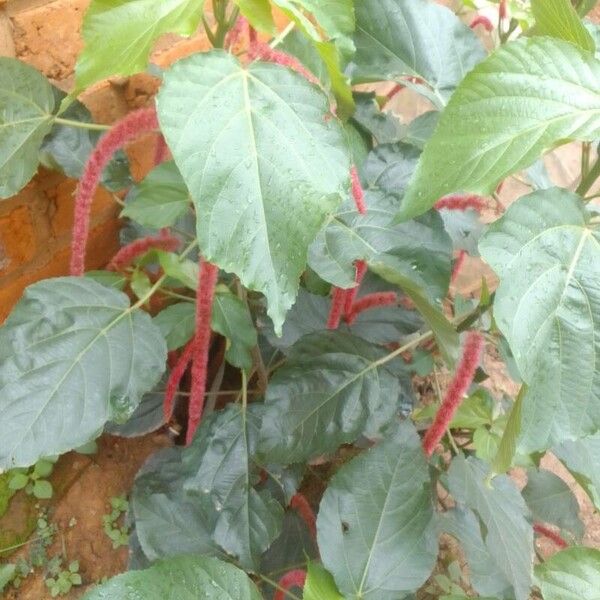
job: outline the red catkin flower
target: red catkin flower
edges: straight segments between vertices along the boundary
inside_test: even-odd
[[[481,196],[473,195],[450,195],[452,196],[447,196],[437,201],[434,206],[438,210],[444,209],[453,210],[460,210],[464,211],[470,208],[475,210],[480,213],[486,206],[485,200]]]
[[[366,214],[366,204],[364,198],[364,193],[356,167],[352,166],[350,173],[351,180],[352,186],[352,193],[357,209],[360,214]]]
[[[327,329],[333,330],[337,329],[340,323],[344,310],[345,303],[348,290],[340,288],[334,287],[332,297],[330,312],[328,318],[327,325]]]
[[[192,339],[185,347],[171,371],[167,381],[163,408],[163,412],[166,423],[171,417],[173,409],[175,396],[179,388],[180,383],[193,357],[194,343]]]
[[[208,360],[211,335],[211,323],[213,299],[218,278],[218,267],[201,259],[196,304],[196,331],[194,339],[193,358],[191,377],[191,386],[189,406],[189,415],[186,439],[186,444],[191,443],[195,432],[201,420],[204,404],[204,398],[207,380]]]
[[[432,424],[427,431],[422,442],[423,449],[428,458],[432,455],[435,448],[442,438],[472,381],[480,361],[484,345],[484,339],[480,332],[472,331],[467,334],[462,356],[455,374]]]
[[[162,134],[159,134],[157,138],[155,149],[154,160],[154,166],[158,166],[168,158],[169,154],[169,150],[164,137]]]
[[[239,42],[244,32],[248,26],[248,22],[245,17],[241,16],[237,20],[235,24],[230,30],[227,34],[225,40],[225,47],[229,49],[235,47]],[[256,31],[252,29],[252,30],[256,35]]]
[[[306,498],[303,494],[297,493],[291,498],[290,507],[298,512],[306,524],[313,538],[316,538],[316,518],[313,510]]]
[[[84,272],[85,256],[85,249],[89,232],[89,221],[91,205],[103,170],[106,166],[115,152],[142,134],[159,128],[155,108],[146,108],[131,112],[113,126],[108,132],[103,135],[89,157],[77,189],[75,204],[70,271],[71,275],[81,276]]]
[[[568,544],[561,536],[550,529],[539,523],[534,523],[533,529],[537,534],[547,538],[556,544],[559,548],[563,549],[568,547]]]
[[[465,250],[460,250],[458,255],[454,263],[452,270],[450,282],[453,283],[455,282],[463,266],[466,259],[467,254]]]
[[[356,286],[347,290],[346,291],[344,307],[343,311],[345,316],[348,317],[352,311],[352,308],[358,293],[359,287],[367,271],[367,262],[364,260],[357,260],[355,263],[355,278]]]
[[[394,292],[376,292],[364,296],[356,301],[352,306],[350,313],[346,314],[346,320],[348,324],[352,324],[361,313],[374,308],[388,306],[397,304],[398,300],[397,294]]]
[[[506,0],[500,0],[499,7],[499,19],[503,19],[507,17],[507,4]]]
[[[249,60],[259,60],[274,63],[291,69],[297,72],[310,82],[317,84],[318,82],[317,78],[307,69],[302,64],[298,59],[286,53],[272,48],[264,42],[254,41],[249,46],[247,54]]]
[[[479,25],[483,26],[486,31],[489,32],[493,31],[494,27],[491,21],[486,17],[482,15],[478,15],[480,16],[475,17],[471,23],[470,26],[471,29],[475,29]]]
[[[405,89],[405,86],[400,84],[396,84],[386,95],[386,103],[393,99],[398,93]]]
[[[108,271],[120,271],[132,263],[137,258],[152,249],[159,249],[171,252],[177,250],[180,245],[180,240],[177,238],[168,234],[162,233],[157,236],[148,236],[140,238],[121,248],[110,261],[107,267]]]
[[[294,587],[303,588],[306,580],[306,571],[297,569],[287,572],[279,581],[279,586],[284,589],[278,589],[273,596],[273,600],[286,600],[286,593],[282,590],[288,590]]]

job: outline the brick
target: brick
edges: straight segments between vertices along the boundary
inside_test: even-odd
[[[67,240],[64,245],[58,249],[51,249],[41,254],[37,260],[27,266],[25,270],[17,276],[0,280],[0,322],[4,320],[10,312],[11,308],[20,298],[24,289],[29,285],[40,280],[68,274],[70,255],[70,247]],[[99,224],[92,229],[88,246],[87,261],[86,268],[91,269],[103,268],[119,248],[118,233],[115,220],[110,219],[105,222]]]
[[[32,259],[35,253],[35,231],[33,227],[30,211],[27,206],[19,206],[7,214],[0,217],[0,276],[13,272],[16,268]]]

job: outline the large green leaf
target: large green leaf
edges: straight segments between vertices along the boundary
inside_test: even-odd
[[[426,85],[416,85],[416,90],[425,95],[436,105],[443,106],[448,97],[470,69],[485,56],[483,47],[473,32],[450,10],[428,0],[365,0],[356,3],[356,32],[354,38],[356,52],[350,70],[354,82],[390,80],[399,81],[406,77],[418,77],[424,80]]]
[[[354,4],[352,0],[273,0],[275,4],[279,5],[283,8],[289,10],[295,5],[293,9],[293,13],[296,17],[300,6],[313,15],[330,38],[334,38],[352,33],[355,27]],[[306,27],[306,21],[302,20],[303,23]]]
[[[197,229],[200,247],[205,257],[227,271],[236,273],[247,288],[264,292],[269,304],[269,312],[279,333],[286,312],[295,301],[299,277],[305,266],[307,249],[326,219],[349,190],[349,160],[343,131],[336,119],[324,119],[329,109],[326,97],[298,74],[277,65],[255,62],[245,70],[235,58],[219,50],[183,59],[167,72],[158,99],[159,118],[173,155],[193,198],[198,216]]]
[[[137,474],[130,499],[131,513],[134,520],[136,537],[146,558],[151,561],[184,553],[224,555],[213,542],[209,526],[210,517],[202,504],[198,503],[196,498],[184,492],[183,488],[186,472],[182,465],[182,448],[168,448],[157,453],[151,457]]]
[[[500,281],[494,304],[494,316],[500,329],[507,339],[522,377],[529,387],[523,399],[520,448],[529,451],[547,448],[565,439],[573,439],[595,431],[600,427],[600,372],[596,367],[600,354],[597,320],[600,316],[600,236],[591,224],[582,202],[577,196],[564,190],[553,188],[532,193],[513,204],[502,218],[492,224],[480,243],[481,255],[499,275]]]
[[[287,463],[300,462],[319,455],[335,451],[341,444],[353,442],[360,436],[377,437],[383,427],[392,421],[398,410],[398,400],[401,390],[399,378],[404,372],[400,359],[381,365],[376,364],[386,353],[383,349],[353,336],[337,332],[321,332],[304,337],[294,345],[284,366],[277,371],[271,380],[265,396],[265,411],[260,436],[260,451],[270,461]]]
[[[38,151],[46,134],[50,131],[53,119],[52,115],[55,105],[55,98],[50,84],[43,75],[33,68],[15,59],[0,56],[0,198],[7,198],[15,194],[29,181],[36,171],[38,164]]]
[[[574,44],[587,51],[594,53],[596,49],[594,40],[583,24],[573,5],[570,0],[531,0],[531,9],[536,20],[535,35],[545,35],[565,40]]]
[[[450,534],[458,540],[465,554],[470,582],[474,589],[481,595],[492,595],[498,598],[512,600],[514,596],[510,581],[498,565],[488,540],[484,538],[478,518],[473,511],[465,507],[456,507],[444,513],[439,520],[440,531]]]
[[[576,539],[581,539],[584,533],[584,526],[579,517],[579,505],[575,496],[567,484],[559,477],[550,471],[542,469],[538,470],[529,470],[527,484],[522,491],[522,495],[531,511],[535,520],[553,524],[572,533]]]
[[[600,62],[592,55],[565,41],[540,37],[529,39],[521,39],[503,46],[468,74],[457,89],[443,113],[433,136],[427,144],[402,205],[400,217],[406,219],[426,211],[441,197],[449,193],[462,191],[489,195],[505,177],[532,164],[544,152],[569,140],[593,140],[600,137]]]
[[[571,547],[556,554],[536,567],[536,573],[537,583],[542,593],[544,600],[598,600],[600,592],[600,550],[583,547]]]
[[[508,476],[499,475],[488,483],[488,468],[485,463],[472,457],[466,459],[460,455],[453,459],[448,474],[449,489],[459,506],[466,506],[476,512],[482,525],[485,538],[485,544],[498,569],[502,572],[513,588],[516,600],[524,600],[528,598],[533,575],[533,531],[528,519],[528,509],[515,484]]]
[[[233,0],[238,7],[241,13],[250,23],[254,28],[268,33],[272,33],[276,27],[273,19],[271,6],[269,0]]]
[[[188,555],[176,557],[161,561],[144,570],[132,571],[116,576],[105,583],[95,587],[83,597],[83,600],[155,600],[197,600],[203,598],[210,600],[261,600],[261,596],[254,584],[243,571],[232,565],[214,558]]]
[[[431,498],[432,493],[428,470],[418,435],[411,424],[405,420],[379,445],[369,450],[342,467],[331,480],[321,503],[317,521],[318,541],[324,566],[332,573],[339,589],[347,599],[395,600],[419,588],[430,575],[437,557],[437,535]]]
[[[121,216],[131,218],[144,227],[155,229],[171,226],[189,209],[190,205],[188,190],[176,166],[173,161],[168,161],[156,167],[137,185],[129,193]]]
[[[553,451],[573,475],[589,496],[597,509],[600,510],[600,433],[596,433],[575,441],[566,441],[552,449]]]
[[[332,576],[327,570],[317,563],[312,562],[308,565],[307,576],[303,592],[303,600],[344,600],[338,591]]]
[[[0,437],[3,441],[0,450],[0,468],[33,465],[40,457],[63,453],[86,443],[99,433],[107,420],[123,420],[131,414],[144,394],[155,386],[165,369],[166,347],[162,336],[147,314],[132,308],[126,295],[87,278],[66,277],[47,280],[29,286],[9,317],[0,329]]]
[[[255,461],[255,456],[262,411],[262,405],[254,405],[246,410],[238,405],[231,406],[206,418],[198,430],[192,445],[182,457],[184,468],[190,474],[184,484],[185,491],[196,497],[198,502],[210,507],[210,527],[214,541],[229,554],[235,556],[240,564],[247,570],[254,570],[258,567],[260,556],[270,545],[280,532],[283,515],[281,506],[266,489],[259,492],[252,486],[258,482],[259,468]]]
[[[188,36],[194,33],[201,19],[203,2],[198,0],[92,0],[84,16],[82,31],[84,48],[78,59],[75,70],[76,74],[76,89],[81,90],[100,80],[113,75],[129,75],[146,70],[149,55],[157,38],[166,33],[175,33]]]
[[[355,92],[354,97],[356,105],[356,110],[352,118],[353,122],[357,123],[359,127],[375,139],[378,144],[382,144],[398,142],[404,138],[406,134],[406,127],[397,116],[390,112],[382,111],[378,103],[375,92]]]

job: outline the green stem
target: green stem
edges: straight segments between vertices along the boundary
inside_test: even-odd
[[[57,124],[64,125],[76,128],[85,129],[95,131],[106,131],[112,127],[109,125],[105,125],[101,124],[78,121],[59,117],[55,117],[53,121]]]
[[[588,173],[583,177],[579,185],[576,190],[576,193],[581,196],[584,197],[596,181],[600,176],[600,158],[599,156],[593,166],[589,169]]]
[[[295,28],[295,22],[290,22],[282,31],[282,32],[275,37],[270,43],[271,48],[274,48],[281,44],[290,32]]]

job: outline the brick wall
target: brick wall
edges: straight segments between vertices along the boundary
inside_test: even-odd
[[[0,321],[6,317],[26,286],[40,279],[67,274],[75,181],[67,179],[57,173],[40,168],[35,178],[15,197],[0,201]],[[89,0],[0,0],[0,56],[16,57],[30,64],[42,72],[56,85],[67,92],[72,88],[75,61],[82,46],[80,35],[81,20]],[[148,104],[157,88],[157,82],[147,75],[137,75],[130,78],[119,78],[99,84],[84,94],[81,99],[91,111],[97,122],[111,123],[131,110]],[[88,248],[88,268],[102,268],[118,248],[118,207],[107,192],[100,190],[94,201],[91,233]],[[177,36],[166,36],[158,42],[152,60],[163,67],[185,55],[208,47],[203,34],[183,40]],[[152,142],[141,140],[127,148],[133,174],[138,180],[151,167]]]

